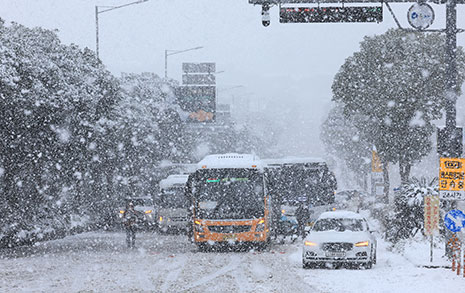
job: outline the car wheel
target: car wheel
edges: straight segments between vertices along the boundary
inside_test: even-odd
[[[371,269],[373,264],[371,260],[369,261],[363,265],[365,269]]]
[[[303,261],[302,267],[305,269],[309,269],[313,267],[313,264],[312,264],[308,262]]]

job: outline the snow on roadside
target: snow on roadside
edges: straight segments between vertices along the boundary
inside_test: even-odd
[[[464,279],[445,269],[429,269],[418,267],[401,254],[389,251],[387,243],[378,239],[378,263],[372,270],[356,269],[302,269],[301,254],[302,244],[300,238],[296,242],[282,245],[273,245],[268,251],[232,252],[200,252],[182,235],[159,235],[152,233],[139,233],[136,243],[138,249],[130,250],[125,247],[125,235],[121,232],[91,232],[40,243],[33,247],[24,247],[9,254],[4,250],[0,251],[0,292],[77,292],[82,291],[115,292],[143,291],[152,292],[313,292],[443,292],[447,290],[460,290],[465,283]],[[413,256],[408,246],[404,253]]]
[[[450,270],[446,269],[429,269],[417,266],[409,259],[399,254],[388,251],[388,244],[382,240],[378,239],[378,262],[371,270],[359,269],[316,269],[302,270],[298,273],[308,284],[313,285],[318,284],[316,288],[329,292],[355,292],[359,293],[368,292],[394,292],[398,293],[423,292],[444,292],[445,290],[458,291],[464,286],[465,280],[462,276],[458,276]],[[297,267],[301,267],[301,250],[297,249],[290,257],[290,261]],[[416,250],[414,254],[424,253],[429,255],[429,250],[420,251]]]

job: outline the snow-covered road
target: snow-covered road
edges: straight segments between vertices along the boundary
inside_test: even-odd
[[[403,257],[386,250],[384,243],[379,243],[378,264],[371,270],[343,269],[325,269],[305,270],[301,269],[301,255],[300,244],[275,245],[267,252],[198,252],[195,246],[188,242],[186,236],[168,235],[160,235],[148,232],[140,233],[137,242],[138,249],[130,250],[125,247],[125,235],[120,232],[92,232],[68,237],[64,239],[40,243],[33,247],[24,247],[14,250],[2,250],[0,261],[0,292],[77,292],[82,291],[111,292],[256,292],[443,292],[448,289],[459,289],[465,285],[465,279],[457,276],[448,270],[419,268]]]

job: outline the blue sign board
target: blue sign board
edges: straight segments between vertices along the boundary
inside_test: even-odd
[[[445,216],[444,221],[446,228],[455,233],[455,232],[459,232],[465,225],[465,214],[460,210],[450,210]]]

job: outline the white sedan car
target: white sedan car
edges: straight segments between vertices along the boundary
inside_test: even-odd
[[[363,266],[368,269],[372,267],[376,262],[376,240],[365,219],[360,215],[354,212],[348,211],[332,211],[322,213],[315,223],[310,232],[304,240],[304,244],[302,258],[304,268],[308,268],[320,264],[332,263],[337,264],[353,264]]]

